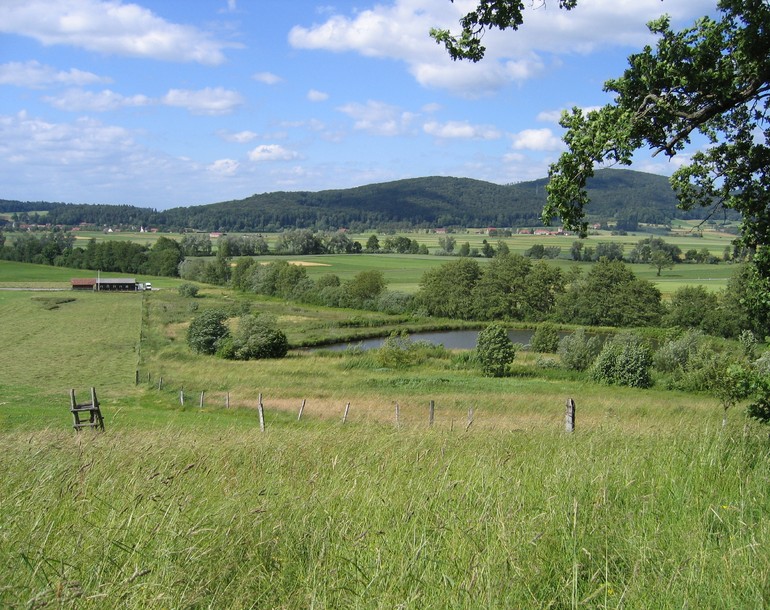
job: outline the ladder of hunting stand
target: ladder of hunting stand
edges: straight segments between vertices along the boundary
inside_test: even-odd
[[[95,388],[91,387],[91,402],[87,403],[77,403],[74,389],[70,390],[71,408],[71,412],[73,416],[73,428],[77,431],[83,428],[88,428],[104,430],[104,423],[103,418],[96,395]]]

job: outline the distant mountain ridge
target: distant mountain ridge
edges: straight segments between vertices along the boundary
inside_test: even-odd
[[[126,205],[51,204],[45,221],[55,224],[140,225],[175,230],[187,228],[205,231],[275,231],[287,228],[313,228],[323,230],[346,228],[354,230],[423,228],[453,226],[476,227],[506,227],[537,226],[546,197],[545,187],[547,179],[504,185],[466,178],[442,177],[424,177],[367,185],[353,188],[319,191],[273,192],[253,195],[244,199],[158,211]],[[586,209],[592,221],[609,221],[621,225],[639,223],[665,223],[675,218],[704,216],[702,209],[687,214],[676,208],[677,201],[666,177],[637,171],[604,169],[597,171],[587,186],[592,203]]]

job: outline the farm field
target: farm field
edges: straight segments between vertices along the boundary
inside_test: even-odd
[[[388,323],[383,314],[305,307],[204,286],[198,299],[184,299],[172,287],[180,281],[167,279],[167,289],[142,294],[0,291],[3,346],[0,413],[0,607],[127,608],[209,607],[514,608],[534,607],[643,608],[754,608],[770,606],[770,450],[766,429],[747,420],[737,407],[723,430],[718,402],[704,395],[600,386],[567,371],[537,368],[535,354],[519,352],[510,378],[484,378],[455,354],[438,354],[408,369],[386,369],[354,353],[292,352],[285,360],[232,362],[190,353],[183,337],[193,313],[212,306],[272,313],[293,342],[310,333],[332,336]],[[84,395],[92,384],[97,388],[106,420],[106,433],[72,432],[67,393],[71,386]],[[564,400],[570,396],[578,403],[577,430],[564,433]],[[256,408],[262,393],[267,431],[261,433]],[[23,284],[25,270],[0,266]],[[435,424],[428,426],[428,402],[436,404]],[[352,405],[346,424],[341,422],[346,403]],[[296,414],[303,398],[307,402],[301,421]]]

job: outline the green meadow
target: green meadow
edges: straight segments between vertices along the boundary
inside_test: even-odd
[[[387,369],[364,353],[293,350],[284,360],[233,362],[191,353],[183,340],[190,318],[205,308],[272,313],[293,345],[427,323],[370,312],[309,307],[203,286],[199,299],[182,298],[174,288],[180,280],[169,279],[153,293],[101,294],[64,291],[0,290],[0,364],[0,608],[760,608],[770,606],[770,450],[767,429],[747,419],[739,407],[731,411],[723,429],[719,404],[706,395],[600,386],[577,374],[539,366],[536,354],[518,352],[509,378],[484,378],[460,353],[437,349],[406,369]],[[302,257],[332,267],[308,266],[309,273],[354,274],[363,268],[379,268],[395,279],[401,271],[404,290],[419,280],[419,265],[446,262],[442,257]],[[105,433],[72,431],[68,392],[71,387],[83,398],[95,386],[107,424]],[[0,288],[68,282],[73,271],[0,262]],[[577,430],[564,433],[564,403],[571,396],[577,403]],[[696,282],[708,269],[682,265],[663,274],[688,271],[677,281]],[[265,431],[261,433],[257,407],[261,396],[265,411]],[[435,404],[434,425],[429,425],[429,401]]]

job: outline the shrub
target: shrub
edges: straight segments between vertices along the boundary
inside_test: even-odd
[[[205,354],[214,354],[217,350],[219,342],[229,335],[229,330],[226,324],[228,317],[224,311],[214,309],[210,309],[200,314],[193,319],[190,324],[187,331],[186,339],[189,346],[194,352]]]
[[[273,320],[267,316],[253,315],[247,315],[240,318],[237,330],[234,334],[232,341],[232,348],[222,353],[224,357],[240,360],[246,360],[268,358],[283,358],[288,351],[288,341],[284,332],[277,328]]]
[[[653,358],[655,369],[663,373],[672,373],[685,370],[691,360],[697,353],[701,342],[703,338],[703,333],[699,330],[690,330],[675,339],[668,341],[656,351]]]
[[[412,295],[403,292],[386,290],[379,295],[376,306],[377,311],[389,314],[400,314],[408,312],[414,300]]]
[[[595,336],[591,337],[587,337],[584,329],[580,328],[560,340],[557,351],[560,358],[562,365],[569,370],[580,371],[586,370],[590,367],[601,350],[602,343],[600,338]]]
[[[763,353],[754,363],[753,365],[758,374],[766,376],[770,376],[770,350]]]
[[[550,323],[541,323],[536,329],[531,339],[530,345],[533,351],[541,353],[556,353],[559,346],[559,333],[554,325]]]
[[[404,368],[417,363],[419,356],[414,344],[406,331],[393,331],[376,352],[375,359],[381,366],[389,368]]]
[[[598,382],[613,385],[622,385],[640,388],[646,388],[652,386],[652,380],[650,372],[652,364],[652,357],[650,348],[645,342],[635,335],[625,334],[615,336],[604,345],[591,370],[591,377]]]
[[[738,339],[745,356],[750,359],[754,359],[756,356],[756,351],[758,344],[757,338],[751,330],[745,329],[739,334]]]
[[[516,348],[508,336],[506,328],[497,323],[493,323],[479,333],[476,349],[477,356],[483,372],[485,376],[501,377],[506,374],[508,366],[515,359]]]
[[[198,294],[199,290],[198,286],[191,283],[186,283],[179,284],[178,291],[179,295],[186,298],[195,298]]]

